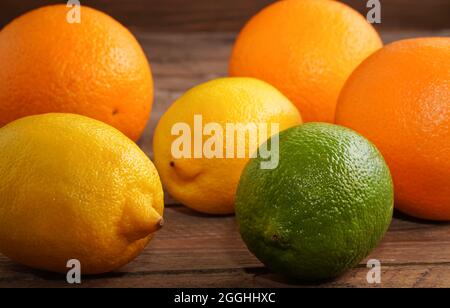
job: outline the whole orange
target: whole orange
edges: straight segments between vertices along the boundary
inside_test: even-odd
[[[324,0],[286,0],[273,3],[253,17],[245,26],[237,38],[229,64],[229,72],[231,76],[242,76],[259,78],[275,86],[289,98],[301,112],[304,121],[320,121],[333,122],[336,102],[340,91],[346,79],[362,60],[381,47],[382,43],[378,34],[362,15],[346,5],[336,1]]]
[[[421,38],[399,41],[388,45],[364,61],[352,74],[343,89],[337,107],[336,122],[356,130],[376,144],[384,156],[392,172],[395,187],[396,207],[403,212],[421,218],[436,220],[450,220],[450,38]]]
[[[66,17],[72,8],[68,8],[64,5],[55,5],[40,8],[27,13],[14,20],[0,31],[0,127],[16,119],[29,115],[54,112],[82,114],[105,122],[120,130],[133,140],[137,140],[145,127],[150,113],[153,97],[153,83],[150,68],[144,53],[134,36],[118,22],[101,12],[84,6],[81,7],[80,23],[69,23]]]

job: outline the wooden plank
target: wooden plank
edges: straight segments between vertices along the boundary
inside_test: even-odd
[[[240,286],[279,287],[294,286],[298,284],[270,272],[253,256],[249,253],[241,239],[233,216],[224,217],[208,216],[195,213],[181,206],[171,206],[166,211],[165,216],[167,223],[151,243],[137,259],[115,273],[91,277],[84,277],[83,286],[107,287],[118,286],[157,287],[236,287]],[[368,257],[379,259],[382,264],[382,286],[450,286],[450,224],[415,221],[400,216],[393,220],[391,228],[379,247]],[[15,264],[4,257],[0,257],[0,287],[25,286],[67,286],[64,276],[34,270]],[[368,270],[364,261],[359,266],[343,276],[319,286],[369,286],[365,279]]]
[[[80,0],[81,3],[100,9],[111,15],[126,25],[149,31],[179,32],[184,31],[238,31],[250,17],[275,0],[166,0],[130,0],[126,1],[112,0],[92,0],[88,1]],[[391,0],[382,2],[382,24],[376,27],[383,28],[402,28],[429,29],[450,28],[450,22],[448,18],[450,10],[450,2],[446,0]],[[58,0],[43,0],[39,1],[29,0],[1,0],[0,5],[0,28],[17,16],[31,9],[45,5],[65,2]],[[365,15],[368,11],[365,0],[343,0],[348,4]]]
[[[402,288],[417,287],[450,287],[450,266],[446,264],[437,265],[386,266],[381,269],[381,284],[368,284],[366,279],[367,269],[362,267],[357,268],[336,280],[314,285],[298,283],[284,279],[264,269],[256,268],[229,270],[201,271],[181,271],[172,273],[158,272],[123,273],[106,275],[100,278],[82,279],[81,287],[122,287],[139,288],[146,287],[153,288],[157,287],[192,288],[238,288],[255,287],[264,288],[325,287],[353,288],[360,287],[380,287],[385,288],[398,287]],[[76,287],[61,282],[61,277],[56,275],[45,276],[39,273],[34,276],[23,277],[19,280],[15,278],[0,278],[0,285],[10,287]]]
[[[358,268],[348,273],[338,280],[314,285],[296,283],[275,275],[263,269],[245,269],[209,271],[205,272],[199,271],[188,271],[169,274],[159,272],[150,272],[118,274],[111,274],[100,278],[83,280],[80,287],[120,287],[141,288],[146,287],[150,288],[161,287],[186,288],[190,287],[197,288],[238,288],[255,287],[264,288],[325,287],[351,288],[362,287],[379,287],[386,288],[397,287],[401,288],[416,287],[450,287],[450,265],[432,265],[414,266],[387,266],[382,268],[381,284],[377,285],[368,284],[366,280],[367,268]],[[9,287],[75,287],[60,282],[60,277],[54,275],[50,278],[37,275],[37,279],[24,276],[21,280],[0,278],[0,284]]]

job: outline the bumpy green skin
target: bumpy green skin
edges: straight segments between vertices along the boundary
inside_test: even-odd
[[[264,170],[260,168],[261,158],[255,158],[248,163],[241,177],[237,192],[236,211],[240,232],[249,249],[268,267],[276,272],[304,281],[315,281],[333,278],[353,267],[366,257],[382,238],[391,222],[393,211],[393,186],[389,170],[379,151],[368,141],[353,131],[337,125],[318,123],[310,123],[294,127],[280,133],[280,159],[278,167],[273,170]]]

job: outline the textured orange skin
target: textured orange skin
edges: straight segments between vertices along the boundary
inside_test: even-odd
[[[397,208],[405,213],[421,218],[436,220],[450,220],[450,38],[421,38],[401,41],[388,45],[364,61],[352,74],[342,91],[337,107],[336,122],[356,130],[376,144],[384,156],[391,170],[394,181]]]
[[[286,0],[273,3],[252,18],[242,30],[235,44],[229,66],[229,75],[234,76],[244,76],[258,78],[270,83],[286,95],[299,109],[305,122],[313,121],[334,122],[335,107],[339,93],[348,76],[370,54],[383,46],[378,34],[362,15],[345,5],[336,1],[322,0]]]
[[[66,16],[70,9],[63,5],[45,6],[27,13],[16,19],[2,29],[0,35],[0,127],[16,119],[29,115],[53,112],[78,113],[107,123],[120,130],[133,140],[137,140],[145,127],[151,110],[153,95],[153,83],[150,68],[144,53],[133,35],[118,22],[101,12],[84,6],[81,7],[81,24],[69,24],[66,20]]]

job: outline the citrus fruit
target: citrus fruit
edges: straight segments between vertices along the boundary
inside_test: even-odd
[[[400,41],[388,45],[370,57],[359,66],[351,76],[343,89],[337,108],[336,121],[359,132],[377,145],[384,156],[391,170],[395,186],[396,208],[406,213],[420,218],[436,220],[450,220],[450,65],[450,38],[420,38]]]
[[[362,15],[346,5],[337,1],[319,0],[287,0],[276,2],[264,9],[250,20],[240,33],[234,46],[229,66],[230,76],[246,76],[261,79],[275,86],[289,98],[299,109],[305,122],[313,121],[334,122],[334,112],[339,93],[346,79],[357,65],[373,52],[381,47],[382,43],[377,33]]]
[[[0,247],[0,252],[17,262],[36,268],[58,272],[67,272],[66,263],[72,259],[80,260],[82,273],[91,274],[107,272],[126,264],[137,256],[151,239],[154,232],[162,225],[163,203],[163,191],[157,172],[152,163],[137,145],[117,130],[99,121],[78,115],[64,114],[45,114],[26,117],[12,122],[0,129]]]
[[[274,271],[299,280],[314,281],[333,278],[359,263],[377,245],[389,226],[393,210],[393,189],[389,170],[378,150],[363,137],[346,128],[326,123],[308,123],[282,131],[279,136],[279,147],[280,160],[278,168],[271,170],[264,170],[259,167],[260,158],[252,159],[245,168],[242,174],[237,191],[236,214],[241,235],[250,250],[265,264]]]
[[[137,140],[144,129],[150,113],[153,97],[153,84],[149,64],[140,46],[132,34],[124,27],[112,18],[97,10],[82,6],[80,23],[69,23],[65,17],[71,10],[64,5],[54,5],[40,8],[29,12],[19,17],[3,28],[0,33],[0,127],[23,116],[53,112],[82,114],[105,122],[120,130],[133,140]]]
[[[301,123],[301,116],[293,104],[275,88],[265,82],[250,78],[221,78],[204,83],[195,87],[176,100],[159,121],[154,136],[154,160],[165,188],[176,199],[188,207],[201,212],[212,214],[228,214],[234,212],[234,205],[235,193],[241,172],[253,151],[251,144],[255,145],[254,150],[271,135],[275,133],[272,129],[272,124],[278,124],[281,130]],[[189,149],[189,155],[180,156],[173,153],[173,146],[181,136],[174,134],[174,128],[180,124],[185,124],[190,130],[189,141],[194,140],[191,145],[184,143]],[[194,155],[195,148],[205,149],[209,141],[214,136],[220,140],[215,146],[221,153],[213,156],[206,153],[202,155]],[[227,134],[227,125],[245,126],[255,124],[253,132],[257,139],[251,142],[250,129],[241,139],[235,129],[232,133]],[[204,133],[208,125],[214,125],[217,131],[205,135],[202,144],[196,144],[194,135]],[[195,118],[202,117],[203,127],[196,127]],[[238,150],[243,151],[245,155],[238,156]],[[261,133],[265,138],[258,138]]]

